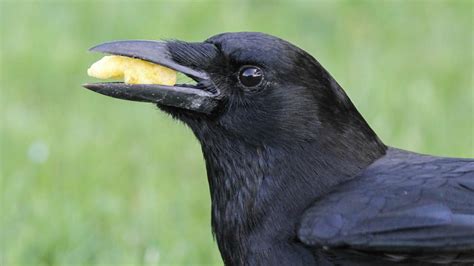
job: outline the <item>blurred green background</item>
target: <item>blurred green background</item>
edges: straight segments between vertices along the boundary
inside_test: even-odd
[[[311,53],[333,74],[380,137],[387,144],[424,153],[462,157],[474,157],[473,136],[473,1],[358,1],[314,2],[289,0],[285,2],[251,1],[218,2],[204,1],[145,2],[141,1],[0,2],[1,74],[0,78],[1,100],[1,170],[0,249],[1,265],[174,265],[221,264],[220,256],[211,235],[210,224],[210,202],[204,165],[199,146],[189,129],[156,110],[152,105],[121,101],[97,95],[82,88],[80,84],[93,80],[86,76],[86,68],[102,55],[87,53],[88,48],[101,42],[118,39],[150,39],[171,38],[199,41],[218,33],[229,31],[262,31],[287,39]]]

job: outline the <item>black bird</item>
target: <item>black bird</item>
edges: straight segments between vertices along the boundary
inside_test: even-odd
[[[198,83],[171,86],[157,85],[129,85],[122,83],[97,83],[84,85],[87,89],[116,98],[156,103],[159,108],[188,125],[201,143],[207,171],[212,203],[212,228],[225,265],[375,265],[408,264],[413,265],[444,264],[471,265],[474,261],[474,160],[428,156],[385,146],[360,114],[338,83],[311,55],[284,40],[261,33],[242,32],[220,34],[201,42],[166,41],[120,41],[102,44],[90,49],[94,51],[139,58],[175,69],[194,79]]]

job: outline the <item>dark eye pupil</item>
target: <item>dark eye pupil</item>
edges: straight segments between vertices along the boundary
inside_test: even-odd
[[[247,87],[252,87],[256,86],[260,84],[263,78],[263,75],[262,70],[256,67],[245,67],[240,71],[239,75],[239,79],[242,85],[246,86]]]

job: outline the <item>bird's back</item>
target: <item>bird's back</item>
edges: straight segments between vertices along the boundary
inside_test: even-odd
[[[443,263],[455,262],[462,263],[474,263],[474,159],[445,158],[422,155],[392,148],[388,148],[386,155],[372,164],[353,180],[344,184],[325,197],[317,201],[304,214],[298,236],[302,242],[313,247],[320,255],[327,254],[327,260],[341,261],[350,257],[353,262],[357,257],[362,261],[377,259],[391,261]]]

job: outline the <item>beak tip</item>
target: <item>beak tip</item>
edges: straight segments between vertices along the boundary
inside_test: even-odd
[[[107,48],[112,44],[115,42],[107,42],[105,43],[99,44],[92,47],[87,50],[90,52],[107,52]]]
[[[82,88],[83,87],[89,90],[96,91],[97,91],[98,87],[96,84],[92,83],[84,83],[86,84],[82,84]]]

